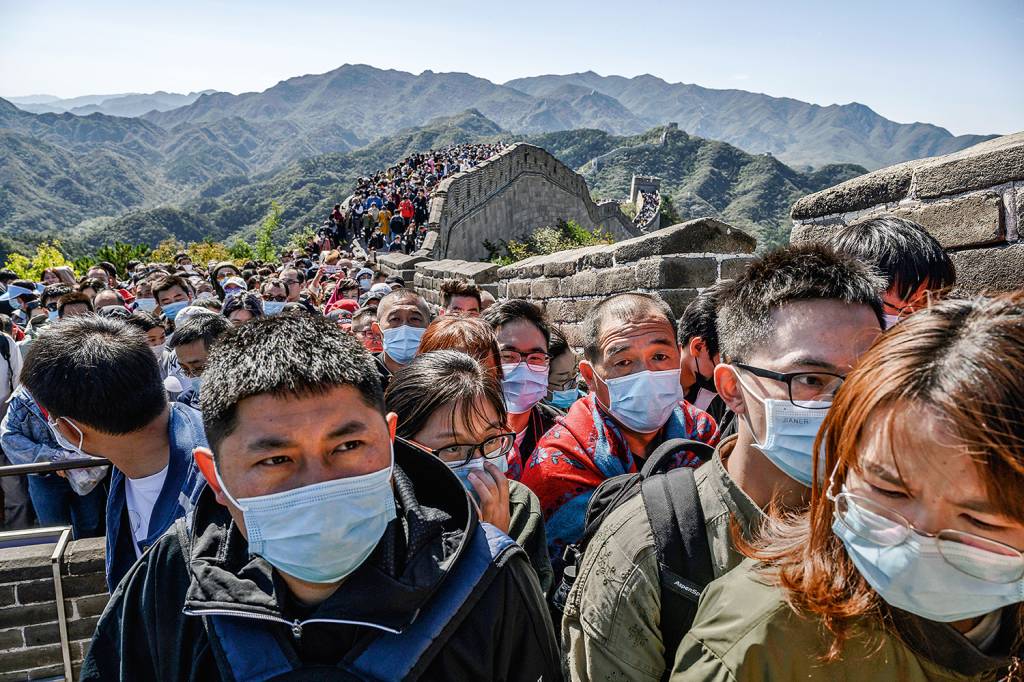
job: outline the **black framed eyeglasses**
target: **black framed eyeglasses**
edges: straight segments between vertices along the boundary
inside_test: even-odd
[[[516,433],[501,433],[476,444],[461,444],[455,443],[431,450],[398,436],[396,439],[406,444],[424,451],[428,452],[442,461],[451,468],[462,466],[479,456],[490,461],[507,455],[514,448]]]
[[[501,365],[509,365],[513,368],[525,361],[530,369],[543,370],[550,366],[551,355],[549,353],[537,351],[528,353],[522,353],[512,349],[500,350]]]
[[[810,409],[828,409],[836,393],[842,385],[846,377],[838,374],[823,372],[804,372],[782,373],[735,362],[735,366],[756,376],[781,382],[786,384],[788,389],[788,396],[791,403],[799,407]]]

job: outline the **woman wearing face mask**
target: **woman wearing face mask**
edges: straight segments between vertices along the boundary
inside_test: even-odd
[[[127,323],[139,329],[146,335],[148,344],[159,362],[166,352],[166,331],[158,318],[153,314],[142,311],[136,311],[127,319]],[[165,371],[162,378],[167,378]],[[163,369],[165,363],[160,363]]]
[[[212,268],[209,273],[210,283],[214,288],[217,298],[225,300],[225,292],[223,288],[223,282],[230,277],[237,277],[241,278],[242,273],[234,264],[229,261],[224,261]]]
[[[455,350],[468,354],[480,363],[499,383],[502,378],[501,360],[500,353],[494,333],[488,324],[477,318],[443,316],[432,321],[421,338],[417,354],[422,354],[440,350]]]
[[[480,512],[480,518],[504,531],[526,550],[546,594],[553,580],[540,506],[537,497],[526,487],[505,477],[508,453],[513,449],[514,436],[507,424],[507,415],[500,386],[491,373],[470,356],[456,351],[439,350],[420,355],[394,375],[385,393],[386,409],[398,415],[397,436],[446,463],[460,479]]]
[[[814,466],[830,474],[814,485],[810,507],[806,514],[772,518],[748,554],[754,557],[710,585],[703,594],[696,621],[677,653],[674,680],[822,679],[837,680],[975,680],[1020,679],[1024,586],[1024,303],[1024,295],[943,302],[913,315],[878,340],[839,390],[814,449],[825,454]]]
[[[552,327],[549,348],[549,352],[551,356],[548,380],[548,392],[545,403],[564,414],[581,395],[577,383],[579,358],[570,346],[562,332],[556,327]]]

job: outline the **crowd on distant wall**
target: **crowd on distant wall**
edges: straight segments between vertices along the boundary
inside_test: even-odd
[[[640,207],[635,216],[633,221],[634,225],[641,227],[647,225],[654,217],[660,206],[660,193],[656,191],[652,192],[640,191]]]
[[[440,182],[456,173],[468,171],[509,146],[501,143],[455,145],[444,149],[410,155],[397,163],[366,177],[359,178],[351,194],[344,202],[337,204],[317,232],[315,248],[329,250],[332,246],[345,248],[355,239],[366,249],[375,252],[398,251],[409,253],[416,248],[423,238],[429,218],[429,203],[433,193]]]

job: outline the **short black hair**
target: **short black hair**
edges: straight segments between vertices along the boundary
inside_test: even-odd
[[[687,305],[678,324],[677,342],[681,346],[687,346],[693,338],[701,338],[707,348],[709,356],[713,357],[718,354],[720,349],[718,335],[717,320],[720,288],[724,285],[720,283],[704,289],[696,298]]]
[[[494,408],[498,425],[504,425],[508,417],[500,383],[490,371],[470,355],[456,350],[437,350],[418,355],[407,365],[398,371],[391,380],[385,395],[386,410],[398,414],[397,436],[412,438],[423,429],[429,419],[437,410],[451,406],[455,408],[452,414],[452,428],[456,427],[456,418],[468,423],[475,416],[484,417],[477,403],[482,398]]]
[[[567,340],[562,330],[553,324],[550,328],[550,338],[548,351],[553,359],[571,350]]]
[[[204,374],[200,400],[205,431],[215,455],[220,445],[236,428],[238,403],[247,398],[267,394],[277,397],[319,395],[339,386],[353,386],[367,405],[384,413],[383,393],[375,360],[356,338],[340,330],[334,323],[319,315],[276,315],[259,317],[227,331],[211,349]]]
[[[521,320],[530,322],[540,330],[545,340],[545,344],[550,344],[551,336],[551,329],[550,324],[542,310],[532,302],[522,299],[510,299],[492,305],[482,313],[482,318],[496,331],[502,326]]]
[[[60,320],[47,326],[31,345],[21,375],[23,384],[35,400],[54,418],[65,417],[105,433],[119,435],[138,431],[160,416],[167,406],[167,397],[156,358],[138,329],[121,320],[88,315]]]
[[[828,245],[812,243],[788,246],[775,250],[752,262],[741,276],[722,285],[719,304],[718,330],[721,353],[730,362],[743,362],[758,347],[771,342],[774,330],[771,315],[774,310],[792,301],[809,300],[831,300],[869,306],[875,313],[881,329],[882,319],[881,296],[885,289],[885,281],[865,263],[837,252]]]
[[[902,298],[907,298],[923,284],[931,290],[952,288],[956,281],[956,272],[954,263],[938,241],[920,225],[910,220],[888,216],[884,216],[858,222],[842,227],[830,236],[828,242],[836,251],[864,262],[873,267],[886,279],[886,289],[896,287],[896,293]]]
[[[589,363],[597,362],[600,358],[599,340],[603,324],[608,317],[617,321],[628,322],[653,311],[663,316],[670,327],[673,340],[678,336],[677,323],[671,309],[666,302],[657,296],[645,293],[630,292],[615,295],[605,299],[588,311],[581,324],[580,332],[583,342],[584,354]]]
[[[61,284],[52,284],[45,287],[41,295],[41,299],[44,303],[51,298],[58,299],[67,294],[75,292],[73,288],[70,284],[59,283]]]
[[[231,324],[226,317],[219,314],[198,314],[190,317],[183,323],[176,327],[168,345],[172,349],[182,345],[194,343],[201,340],[207,350],[214,344],[218,337],[231,328]]]
[[[149,330],[163,326],[159,319],[152,312],[137,310],[126,320],[128,324],[139,329],[144,332],[148,332]]]
[[[447,307],[451,305],[453,298],[458,297],[469,297],[475,299],[479,305],[482,305],[481,298],[481,293],[479,287],[464,280],[452,278],[444,280],[441,285],[439,291],[440,291],[443,305]]]

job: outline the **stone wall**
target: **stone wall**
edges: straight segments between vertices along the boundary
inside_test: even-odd
[[[1011,290],[1024,287],[1024,243],[1021,239],[1021,230],[1024,226],[1024,132],[987,141],[953,154],[907,162],[873,172],[800,199],[792,208],[794,223],[791,240],[795,242],[815,239],[836,230],[839,226],[878,215],[889,214],[914,220],[923,226],[950,252],[958,270],[958,290],[962,293]]]
[[[678,316],[699,291],[724,278],[734,277],[751,260],[756,241],[745,233],[713,218],[700,218],[617,243],[570,250],[546,256],[537,256],[503,267],[490,263],[448,259],[434,260],[421,256],[386,254],[377,259],[379,267],[388,274],[399,274],[431,303],[440,304],[439,288],[446,278],[459,278],[474,282],[498,298],[525,298],[541,305],[549,317],[568,333],[574,343],[578,342],[577,327],[591,307],[609,295],[630,291],[654,292],[660,295]]]
[[[0,682],[63,676],[63,667],[50,556],[53,544],[37,545],[0,550]],[[104,538],[93,538],[70,542],[65,552],[62,570],[62,583],[73,667],[76,676],[99,617],[109,598],[104,577]]]
[[[560,220],[573,219],[587,229],[603,228],[619,240],[639,234],[614,201],[594,203],[584,178],[541,148],[520,142],[470,171],[456,174],[440,183],[431,200],[428,228],[439,233],[432,255],[436,258],[456,258],[470,260],[482,260],[489,256],[484,241],[495,243],[528,235],[536,228],[554,225]]]

